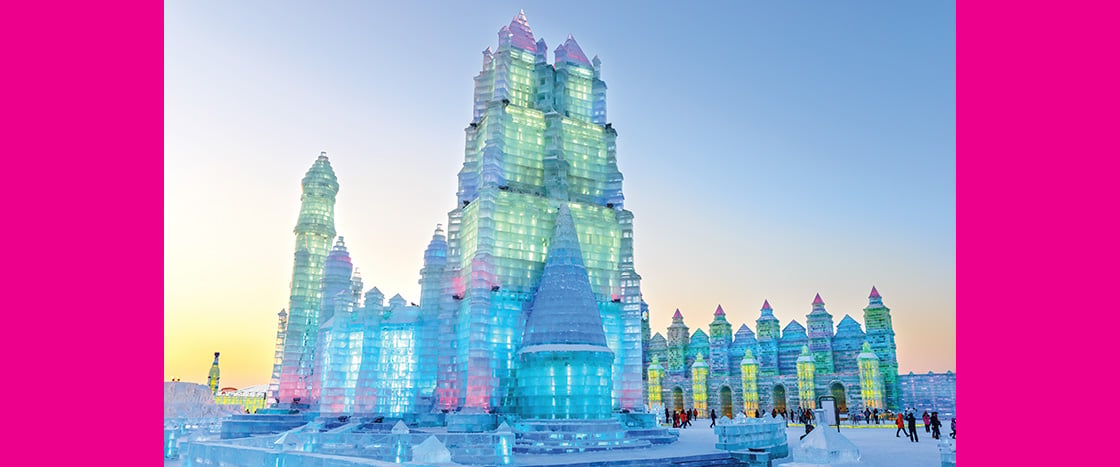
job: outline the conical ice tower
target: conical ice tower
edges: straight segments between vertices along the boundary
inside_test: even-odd
[[[589,419],[608,418],[611,414],[611,366],[613,354],[607,346],[602,322],[583,261],[571,214],[566,205],[562,205],[557,216],[553,236],[549,246],[549,254],[542,273],[539,289],[534,300],[526,323],[522,348],[519,353],[520,365],[517,382],[518,406],[522,417],[538,419]]]

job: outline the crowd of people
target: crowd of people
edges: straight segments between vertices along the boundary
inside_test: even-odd
[[[900,437],[898,433],[906,434],[910,442],[918,442],[918,437],[916,425],[917,420],[916,409],[911,408],[902,413],[898,414],[896,420],[896,437]],[[942,436],[941,432],[942,422],[939,420],[937,411],[930,412],[925,410],[921,417],[926,432],[931,434],[932,438],[936,440],[940,440]],[[950,438],[956,439],[956,417],[952,417]]]
[[[916,409],[908,408],[904,412],[893,414],[896,425],[896,437],[901,437],[900,433],[906,435],[909,441],[918,442]],[[675,428],[686,428],[692,425],[692,420],[698,418],[699,413],[696,409],[676,410],[672,412],[665,407],[665,423]],[[781,416],[787,423],[796,417],[797,421],[805,425],[805,435],[812,431],[813,412],[808,409],[799,409],[792,412],[788,410],[779,411],[775,408],[771,410],[771,417]],[[925,431],[931,434],[933,439],[938,440],[942,437],[941,431],[942,423],[938,417],[938,411],[924,411],[921,417]],[[852,419],[857,424],[860,420],[860,415],[867,424],[880,424],[884,420],[892,418],[892,414],[885,410],[881,412],[877,409],[869,409],[865,408],[863,412],[857,412]],[[951,430],[949,437],[956,440],[956,417],[952,417],[950,426]],[[711,422],[710,427],[714,427],[718,417],[715,410],[711,409],[709,415]],[[760,418],[760,412],[756,409],[753,414],[754,418]],[[752,414],[743,413],[748,416]]]

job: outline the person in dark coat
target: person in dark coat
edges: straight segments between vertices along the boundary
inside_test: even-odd
[[[875,424],[880,424],[880,421],[879,412],[877,408],[875,408],[872,413],[872,415],[875,421]]]
[[[910,440],[913,442],[918,442],[918,436],[916,430],[916,418],[913,412],[910,412],[907,416],[908,428]]]
[[[717,418],[716,411],[715,413],[714,409],[710,409],[710,413],[711,423],[710,428],[713,428],[716,422]]]
[[[956,439],[956,433],[957,429],[956,424],[957,424],[956,417],[951,418],[951,431],[952,429],[950,436],[952,439]]]
[[[934,411],[931,416],[931,423],[930,427],[932,428],[932,433],[933,439],[940,439],[940,428],[942,424],[939,420],[937,416],[938,412]]]
[[[667,424],[671,423],[670,414],[668,407],[666,407],[665,410],[665,423]]]
[[[754,418],[760,418],[760,413],[758,409],[756,409],[754,413]]]
[[[865,409],[863,413],[864,415],[865,422],[866,424],[870,424],[871,423],[870,419],[871,413],[870,409],[865,407]]]

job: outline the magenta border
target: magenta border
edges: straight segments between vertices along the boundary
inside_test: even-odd
[[[163,205],[163,3],[158,1],[76,2],[9,2],[0,9],[0,41],[3,45],[0,110],[5,117],[0,134],[3,150],[4,234],[9,237],[3,258],[6,361],[14,365],[5,371],[4,419],[10,442],[5,465],[96,464],[103,465],[153,465],[161,456],[162,435]]]

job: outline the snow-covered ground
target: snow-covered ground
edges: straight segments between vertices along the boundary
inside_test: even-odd
[[[893,467],[897,466],[920,467],[940,467],[940,455],[937,447],[938,443],[919,426],[919,443],[909,442],[905,437],[896,437],[894,428],[841,428],[841,433],[859,448],[862,460],[869,467]],[[665,455],[683,455],[715,452],[716,437],[712,429],[698,423],[692,427],[681,430],[678,442],[671,445],[655,447],[643,450],[627,450],[586,455],[538,456],[516,456],[521,463],[530,460],[537,462],[547,459],[567,463],[560,458],[571,456],[572,461],[604,460],[639,457],[653,460]],[[775,466],[793,462],[793,455],[799,444],[799,438],[805,431],[800,425],[787,428],[788,440],[791,456],[773,461]],[[178,460],[165,462],[165,467],[178,467]]]
[[[895,437],[896,428],[866,428],[846,429],[842,427],[840,432],[859,448],[862,461],[869,467],[907,466],[918,467],[940,467],[940,454],[937,446],[939,441],[934,439],[919,426],[919,442],[915,443],[904,437]],[[775,462],[775,465],[792,462],[793,455],[800,442],[799,438],[804,432],[804,427],[789,427],[787,431],[791,456]]]

